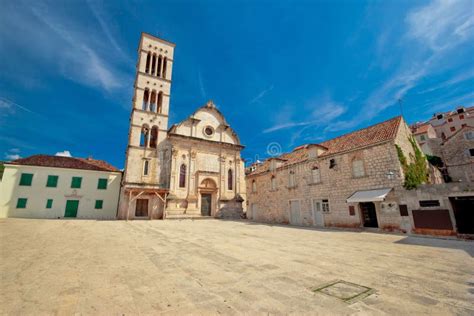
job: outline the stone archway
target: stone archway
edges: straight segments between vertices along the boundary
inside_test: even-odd
[[[214,216],[216,211],[217,201],[216,197],[217,195],[217,186],[216,182],[212,179],[206,177],[200,184],[198,188],[199,192],[199,207],[202,216]]]

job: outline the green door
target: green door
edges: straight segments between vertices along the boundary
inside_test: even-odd
[[[79,202],[78,200],[67,200],[66,206],[65,213],[64,217],[76,217],[77,215],[78,208]]]

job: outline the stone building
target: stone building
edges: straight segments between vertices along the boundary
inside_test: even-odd
[[[474,126],[474,107],[470,107],[466,108],[461,105],[454,110],[446,112],[440,113],[435,113],[431,119],[424,123],[419,123],[414,125],[422,124],[422,125],[427,123],[431,125],[434,129],[438,138],[444,140],[452,135],[465,126]]]
[[[172,66],[175,44],[169,42],[143,32],[138,49],[139,56],[134,90],[133,105],[130,120],[130,129],[118,216],[119,220],[136,218],[151,219],[179,217],[221,216],[239,216],[242,212],[242,201],[245,197],[244,165],[239,153],[243,147],[236,134],[226,122],[223,116],[213,103],[209,102],[184,121],[172,126],[168,131],[168,120],[170,100]]]
[[[167,146],[171,149],[172,154],[170,171],[170,193],[165,217],[196,216],[233,217],[239,218],[243,211],[242,204],[245,198],[245,184],[244,163],[239,153],[243,148],[237,135],[227,123],[224,117],[211,101],[204,106],[200,108],[184,121],[171,127],[168,132]]]
[[[464,126],[453,134],[442,143],[440,147],[441,156],[451,180],[457,182],[474,182],[474,126]]]
[[[416,140],[420,146],[421,150],[427,155],[431,155],[431,156],[439,154],[439,147],[442,141],[441,138],[438,138],[435,130],[431,124],[427,123],[422,124],[416,124],[412,126],[412,133]]]
[[[409,128],[400,116],[384,122],[317,144],[313,144],[297,147],[292,152],[268,160],[251,168],[247,176],[248,209],[247,216],[256,221],[314,226],[365,227],[377,227],[388,230],[410,231],[411,227],[410,219],[401,212],[399,205],[400,201],[394,189],[403,189],[404,175],[395,144],[399,146],[409,161],[415,152],[408,138],[412,136]]]

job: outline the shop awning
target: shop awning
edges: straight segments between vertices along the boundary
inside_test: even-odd
[[[353,194],[347,199],[347,203],[369,202],[380,201],[384,201],[387,195],[392,189],[391,188],[387,188],[385,189],[368,190],[362,191],[357,191]]]

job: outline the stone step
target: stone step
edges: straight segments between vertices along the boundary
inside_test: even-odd
[[[209,219],[214,217],[208,216],[204,216],[196,214],[184,214],[172,215],[166,214],[165,218],[164,219],[168,220],[172,220],[191,219]]]

